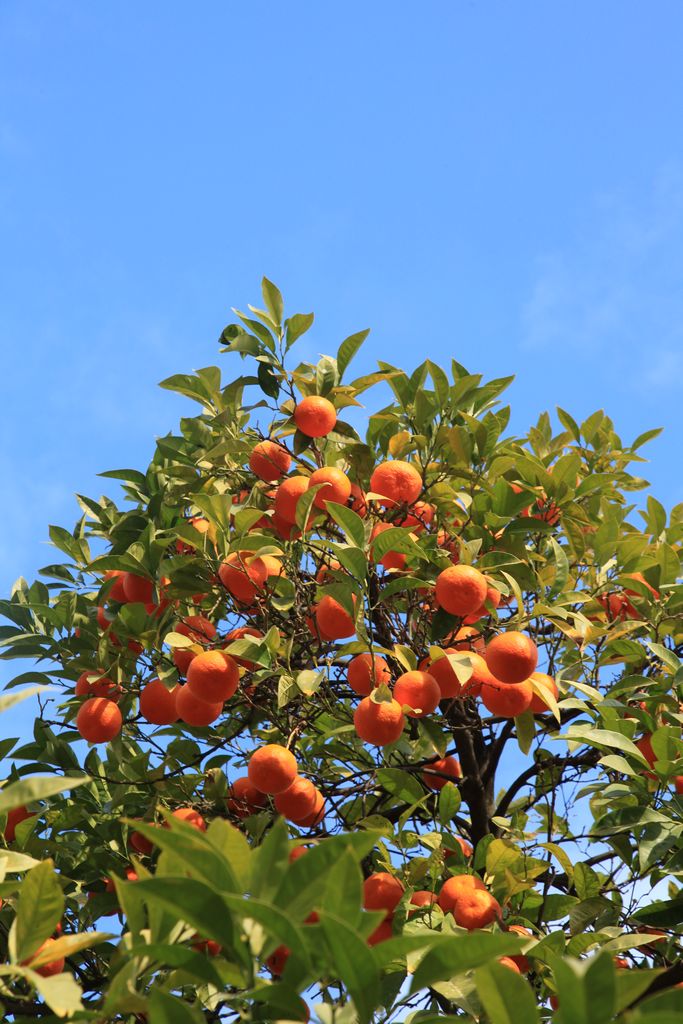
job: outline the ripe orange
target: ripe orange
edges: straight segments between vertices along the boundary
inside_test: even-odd
[[[326,803],[321,791],[316,791],[316,800],[314,809],[312,813],[304,819],[300,819],[295,822],[299,827],[312,828],[319,824],[324,818],[326,811]]]
[[[293,754],[286,748],[278,744],[266,744],[255,751],[251,756],[248,767],[248,779],[261,793],[275,795],[285,792],[293,782],[297,775],[297,763]]]
[[[651,734],[648,733],[641,737],[635,744],[638,749],[650,766],[653,766],[657,758],[651,743]]]
[[[648,589],[655,600],[659,600],[660,594],[645,578],[642,573],[638,572],[625,574],[626,577],[632,579],[641,583]],[[624,593],[629,596],[641,597],[640,596],[639,592],[629,589],[625,589]]]
[[[548,690],[557,701],[559,696],[559,690],[553,678],[544,673],[535,672],[530,675],[530,680],[534,681]],[[541,714],[548,711],[548,706],[540,695],[534,692],[529,709],[533,714]]]
[[[235,778],[230,788],[230,795],[227,805],[229,810],[241,818],[247,817],[266,805],[267,801],[266,795],[259,791],[249,780],[247,776]]]
[[[410,905],[414,907],[419,908],[432,905],[437,902],[437,894],[428,890],[417,890],[410,896]]]
[[[349,479],[341,470],[334,467],[324,467],[313,472],[309,479],[309,488],[318,485],[322,485],[316,494],[313,503],[314,507],[326,511],[328,500],[340,504],[346,504],[351,494],[351,483]]]
[[[512,970],[517,973],[522,973],[521,969],[519,965],[515,960],[523,958],[517,958],[506,956],[498,958],[497,962],[501,965],[506,967]]]
[[[454,669],[447,656],[458,653],[455,648],[450,647],[443,650],[446,656],[431,660],[426,657],[420,665],[421,669],[427,671],[436,681],[440,690],[440,699],[451,699],[459,696],[462,688]]]
[[[108,599],[124,604],[127,600],[123,586],[123,578],[126,574],[120,570],[109,570],[104,573],[104,582],[112,579],[115,581],[109,590],[107,595]]]
[[[504,683],[512,684],[521,682],[527,679],[536,668],[538,660],[538,650],[533,640],[525,634],[515,631],[509,631],[496,635],[487,646],[485,656],[487,664],[494,677]]]
[[[297,776],[288,788],[275,796],[274,803],[276,810],[287,819],[295,823],[308,818],[315,812],[318,790],[310,780]]]
[[[196,655],[196,652],[188,648],[177,648],[172,650],[172,659],[180,675],[186,676],[189,666]]]
[[[444,758],[438,759],[425,766],[422,775],[423,782],[429,788],[438,791],[442,789],[448,781],[454,781],[463,777],[462,771],[459,760],[454,756],[449,756]]]
[[[206,822],[200,813],[191,807],[182,807],[175,809],[172,813],[172,817],[189,825],[201,832],[205,832],[207,828]],[[165,822],[163,826],[168,827]]]
[[[29,812],[25,806],[20,806],[12,809],[7,812],[7,819],[4,831],[4,835],[5,839],[8,844],[14,842],[16,836],[15,834],[16,826],[25,820],[34,816],[33,814]]]
[[[235,660],[221,650],[209,650],[199,654],[192,660],[187,673],[187,685],[195,697],[208,703],[221,703],[231,698],[236,691],[239,683],[239,669]]]
[[[140,692],[139,704],[141,716],[149,723],[156,725],[168,725],[177,721],[178,715],[176,704],[176,700],[179,687],[175,686],[170,692],[159,679],[151,679]]]
[[[43,964],[34,968],[35,972],[45,978],[60,974],[64,971],[65,961],[64,957],[60,957],[56,959]],[[45,951],[49,949],[57,940],[51,937],[45,940],[31,957],[21,963],[24,966],[30,966],[32,961]]]
[[[530,969],[531,965],[527,957],[523,954],[518,954],[508,957],[522,973],[527,973]],[[508,926],[508,931],[526,938],[534,937],[532,931],[524,926],[512,924]]]
[[[393,914],[404,893],[405,889],[400,880],[387,872],[378,872],[372,874],[363,881],[363,907],[367,910],[384,910],[388,915]]]
[[[349,637],[355,634],[355,624],[353,619],[341,604],[329,595],[324,595],[315,610],[316,623],[321,635],[324,639],[335,640]]]
[[[468,625],[463,625],[455,634],[451,641],[455,649],[467,651],[471,650],[483,655],[485,650],[485,641],[480,631]]]
[[[76,717],[76,727],[83,739],[90,743],[107,743],[120,733],[122,726],[122,715],[116,703],[112,700],[100,697],[94,697],[87,700],[82,704]]]
[[[451,614],[463,617],[471,614],[481,607],[486,597],[488,584],[484,575],[472,566],[459,564],[450,566],[438,575],[436,581],[436,597],[439,604],[445,611]]]
[[[266,959],[265,964],[274,976],[279,977],[283,972],[290,955],[290,951],[286,946],[281,945]]]
[[[365,518],[368,510],[365,492],[356,484],[352,482],[351,489],[351,497],[350,506],[357,514],[363,518]]]
[[[242,603],[251,605],[254,601],[258,592],[262,589],[268,577],[268,569],[262,558],[256,556],[251,552],[231,552],[219,567],[218,574],[221,582],[232,596]]]
[[[308,848],[300,845],[291,849],[288,858],[290,863],[293,863],[308,852]]]
[[[123,577],[122,584],[124,594],[127,602],[132,603],[139,603],[146,604],[152,601],[154,589],[154,585],[153,581],[145,577],[140,576],[130,572],[126,572]]]
[[[484,658],[474,651],[466,652],[472,669],[472,673],[469,678],[462,686],[462,696],[479,696],[484,685],[496,684],[498,682],[492,675]]]
[[[104,670],[89,669],[81,673],[76,683],[75,690],[75,696],[103,697],[117,701],[122,697],[122,691],[106,674]]]
[[[268,482],[274,482],[288,473],[291,463],[291,457],[287,449],[282,445],[269,440],[265,440],[256,444],[249,458],[249,466],[253,473],[262,480]]]
[[[458,844],[464,858],[468,858],[472,856],[473,848],[471,844],[461,837],[457,836],[453,836],[452,838],[454,842]],[[455,850],[451,849],[445,848],[444,853],[446,859],[452,858],[455,854]]]
[[[427,672],[416,670],[405,673],[398,678],[394,687],[394,698],[401,705],[407,707],[406,713],[411,717],[420,718],[432,713],[438,706],[441,696],[441,691],[435,678]]]
[[[393,928],[391,919],[384,919],[377,927],[367,938],[367,944],[372,947],[393,937]]]
[[[360,696],[368,696],[373,688],[381,684],[391,684],[391,673],[388,665],[384,658],[365,652],[355,656],[347,665],[347,679],[350,687]]]
[[[405,719],[399,702],[394,699],[388,702],[375,703],[369,696],[363,698],[358,705],[354,713],[354,724],[357,735],[365,742],[378,746],[385,746],[396,741],[402,734],[405,723]]]
[[[182,635],[186,636],[195,643],[201,644],[211,640],[216,636],[216,628],[214,624],[204,616],[200,615],[189,615],[175,625],[174,631]]]
[[[477,609],[470,615],[466,616],[464,620],[465,624],[471,624],[491,614],[489,606],[496,610],[499,606],[501,601],[501,593],[494,587],[488,585],[485,601],[482,606]]]
[[[481,689],[481,699],[487,709],[495,716],[506,718],[514,718],[529,709],[533,696],[533,690],[529,681],[525,680],[519,683],[503,683],[494,679],[493,683],[484,684]]]
[[[502,916],[501,908],[497,900],[486,890],[473,889],[465,893],[457,900],[453,909],[453,914],[456,924],[470,931],[483,928]]]
[[[296,512],[299,499],[308,488],[309,476],[295,475],[287,478],[279,485],[275,493],[274,508],[275,515],[273,520],[279,519],[285,524],[292,525],[296,523]]]
[[[677,795],[683,794],[683,775],[678,775],[673,777],[674,788]]]
[[[485,885],[478,876],[470,874],[461,874],[448,878],[440,890],[437,902],[444,913],[453,912],[456,903],[468,893],[474,890],[487,891]]]
[[[128,844],[131,849],[140,854],[146,856],[152,853],[155,844],[138,830],[130,831],[128,838]]]
[[[325,436],[331,432],[336,424],[337,416],[334,405],[326,398],[316,395],[304,397],[297,405],[294,412],[294,421],[300,432],[311,438],[317,438]]]
[[[406,504],[411,505],[418,499],[422,489],[422,478],[416,467],[410,463],[398,460],[389,460],[378,465],[373,472],[370,481],[370,490],[382,496],[380,503],[387,506],[393,506],[397,504]]]
[[[177,687],[176,696],[176,705],[177,715],[185,724],[196,727],[205,727],[216,721],[223,710],[223,702],[209,703],[197,698],[187,684]]]
[[[417,501],[411,506],[406,515],[402,517],[397,525],[404,527],[411,527],[417,532],[421,532],[429,526],[433,520],[435,512],[434,506],[424,501]]]

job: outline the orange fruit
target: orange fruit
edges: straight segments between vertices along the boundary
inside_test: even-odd
[[[45,978],[60,974],[64,971],[65,961],[64,957],[60,957],[56,959],[43,964],[32,969],[38,974]],[[32,961],[52,946],[57,940],[51,937],[43,942],[31,957],[21,963],[24,966],[30,966]]]
[[[82,704],[76,717],[76,727],[80,734],[87,742],[95,744],[109,742],[122,731],[122,715],[116,703],[112,700],[101,697],[94,697],[87,700]]]
[[[488,586],[485,601],[482,605],[470,615],[466,616],[464,620],[465,624],[470,624],[475,622],[482,618],[489,616],[491,613],[489,606],[496,610],[499,607],[502,596],[498,590],[492,586]]]
[[[279,977],[283,972],[286,966],[287,961],[290,955],[290,951],[286,946],[281,945],[266,959],[265,964],[274,976]]]
[[[230,795],[227,805],[229,810],[240,818],[244,818],[254,813],[260,808],[266,806],[267,802],[266,795],[259,791],[249,780],[247,776],[235,778],[230,788]]]
[[[154,584],[152,580],[126,571],[123,576],[122,585],[127,603],[139,603],[146,604],[152,601],[154,590]]]
[[[393,927],[390,919],[384,919],[377,927],[367,938],[367,944],[372,947],[393,937]]]
[[[276,795],[284,792],[293,783],[298,771],[296,759],[288,749],[278,744],[266,744],[255,751],[251,756],[248,767],[248,778],[252,785],[262,793]]]
[[[673,777],[674,788],[677,795],[683,794],[683,775],[678,775]]]
[[[180,675],[186,676],[190,665],[197,652],[187,648],[176,648],[172,650],[172,659]]]
[[[316,395],[304,397],[297,405],[294,412],[294,419],[296,426],[301,433],[311,438],[317,438],[325,436],[331,432],[336,424],[337,416],[334,405],[326,398]]]
[[[7,843],[12,843],[15,839],[15,834],[16,826],[21,822],[35,816],[29,812],[25,806],[20,806],[12,809],[7,812],[7,819],[4,831],[4,836]]]
[[[530,679],[541,685],[549,691],[556,700],[559,698],[559,691],[554,679],[545,673],[533,672],[530,677]],[[534,692],[529,709],[533,714],[541,714],[549,711],[548,706],[540,695]]]
[[[485,657],[488,667],[495,678],[501,682],[510,684],[519,683],[529,678],[536,668],[538,660],[538,650],[533,640],[525,634],[515,631],[508,631],[497,635],[491,640],[486,649]]]
[[[354,724],[357,735],[365,742],[378,746],[385,746],[396,741],[402,734],[405,723],[405,719],[401,706],[397,700],[375,703],[369,696],[363,698],[358,705],[354,713]]]
[[[473,849],[472,845],[461,837],[457,836],[453,836],[452,838],[455,843],[457,843],[464,857],[467,858],[472,857]],[[455,855],[455,850],[446,848],[444,852],[446,859],[451,858]]]
[[[296,512],[299,499],[308,488],[309,476],[295,475],[287,478],[279,485],[275,493],[274,508],[275,515],[273,521],[281,520],[283,525],[293,526],[296,522]]]
[[[90,669],[81,673],[76,683],[75,690],[75,696],[103,697],[118,701],[122,695],[121,689],[112,680],[108,678],[103,670]]]
[[[201,832],[205,832],[207,828],[206,822],[200,813],[191,807],[182,807],[175,809],[172,813],[172,817],[189,825]],[[165,822],[164,827],[169,827]]]
[[[291,463],[291,456],[285,447],[275,442],[269,440],[265,440],[256,444],[249,458],[249,466],[253,473],[262,480],[268,482],[274,482],[288,473]]]
[[[473,889],[463,894],[457,901],[453,909],[453,917],[458,925],[470,931],[486,927],[494,921],[501,918],[501,908],[497,900],[486,890]]]
[[[451,699],[459,696],[462,688],[454,669],[449,660],[448,655],[459,653],[454,647],[444,648],[445,657],[434,659],[424,659],[419,668],[427,671],[436,681],[440,690],[440,699]]]
[[[517,973],[522,973],[521,969],[519,965],[516,961],[519,959],[527,959],[522,957],[517,958],[505,956],[497,959],[500,965],[507,967]]]
[[[330,501],[345,505],[351,494],[351,483],[347,476],[340,470],[334,467],[323,467],[313,472],[309,478],[308,488],[320,485],[320,490],[316,493],[313,503],[314,507],[326,511],[326,503]]]
[[[455,649],[467,651],[471,650],[483,655],[485,650],[485,641],[480,631],[468,625],[464,625],[455,633],[451,641]]]
[[[299,819],[295,822],[299,827],[312,828],[319,824],[323,819],[326,812],[326,802],[321,792],[316,790],[316,800],[314,809],[310,815],[303,819]]]
[[[368,696],[373,688],[381,684],[391,684],[391,672],[385,659],[379,656],[364,652],[356,656],[347,665],[347,679],[350,687],[360,696]]]
[[[291,849],[289,855],[289,862],[293,863],[308,852],[308,848],[300,845]]]
[[[437,894],[428,890],[418,890],[413,892],[410,898],[410,905],[419,908],[432,905],[437,902]]]
[[[486,597],[488,584],[484,575],[472,566],[459,564],[450,566],[438,575],[436,581],[436,597],[439,604],[445,611],[451,614],[463,617],[471,614],[481,607]]]
[[[223,702],[209,703],[198,698],[186,683],[176,689],[176,708],[178,716],[185,724],[196,727],[205,727],[216,721],[223,710]]]
[[[367,910],[382,910],[389,914],[393,914],[404,893],[405,888],[399,879],[387,872],[378,872],[372,874],[365,879],[363,885],[363,907]]]
[[[115,581],[108,591],[107,595],[108,599],[124,604],[127,600],[123,586],[123,579],[125,572],[118,570],[109,570],[104,573],[104,582],[112,579]]]
[[[367,515],[368,508],[365,493],[358,484],[352,483],[351,488],[351,495],[350,506],[357,514],[363,518]]]
[[[494,679],[493,683],[484,684],[481,689],[481,699],[487,709],[495,716],[506,718],[514,718],[529,709],[533,696],[533,690],[529,681],[525,680],[519,683],[503,683]]]
[[[177,721],[178,717],[176,706],[176,700],[179,687],[175,686],[170,692],[159,679],[151,679],[140,692],[139,702],[140,712],[142,716],[148,723],[156,725],[169,725]]]
[[[434,761],[425,766],[422,775],[423,782],[429,788],[438,791],[442,789],[448,781],[454,781],[462,778],[463,775],[459,760],[454,756],[449,756]]]
[[[660,594],[645,578],[642,573],[638,572],[625,574],[626,577],[632,579],[641,583],[648,589],[655,600],[659,600]],[[640,596],[639,592],[629,589],[625,589],[624,593],[629,596],[641,597]]]
[[[635,744],[638,749],[650,766],[653,766],[657,758],[652,746],[651,739],[651,734],[644,734]]]
[[[394,698],[401,705],[407,707],[406,713],[411,717],[420,718],[432,713],[438,706],[441,696],[441,691],[435,678],[430,673],[417,670],[402,674],[397,680],[394,687]]]
[[[216,626],[208,619],[202,615],[189,615],[175,625],[174,631],[189,638],[192,642],[200,644],[212,640],[216,635]]]
[[[237,690],[240,676],[237,664],[228,654],[218,650],[209,650],[196,655],[189,667],[187,674],[187,685],[195,697],[210,704],[221,703],[231,698]]]
[[[257,592],[261,591],[268,577],[268,571],[263,559],[250,552],[242,552],[230,553],[219,567],[218,574],[221,582],[231,595],[244,604],[252,604],[256,598]]]
[[[426,527],[430,525],[434,517],[435,511],[434,506],[424,501],[416,501],[397,524],[403,527],[410,527],[419,532],[423,531]]]
[[[335,640],[349,637],[355,634],[355,622],[342,605],[329,595],[324,595],[315,610],[316,623],[321,635],[324,639]],[[354,605],[356,599],[354,595]]]
[[[140,854],[146,856],[152,853],[154,845],[150,839],[137,830],[135,830],[129,833],[128,842],[128,846]]]
[[[474,890],[487,891],[485,885],[478,876],[470,874],[461,874],[448,878],[440,890],[437,902],[444,913],[453,912],[457,902],[463,898],[465,894]]]
[[[308,818],[315,812],[318,790],[310,780],[297,776],[288,788],[275,796],[274,801],[275,808],[282,816],[295,823]]]
[[[422,490],[422,478],[416,467],[410,463],[398,460],[390,460],[379,464],[374,470],[370,480],[370,490],[382,496],[380,503],[387,506],[392,506],[396,504],[405,504],[412,505],[418,498]]]
[[[325,585],[325,583],[333,581],[333,573],[341,570],[341,565],[337,560],[333,559],[327,564],[322,564],[316,574],[316,582],[321,586]]]

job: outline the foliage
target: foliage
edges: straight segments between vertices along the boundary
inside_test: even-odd
[[[5,1019],[178,1022],[304,1020],[309,1012],[324,1024],[452,1020],[524,1024],[553,1019],[560,1024],[665,1024],[683,1013],[680,941],[683,918],[683,745],[681,733],[683,598],[680,575],[683,506],[668,514],[652,496],[638,509],[640,448],[656,431],[625,444],[603,411],[578,424],[560,408],[558,433],[545,413],[523,438],[508,435],[509,409],[499,403],[510,377],[486,382],[453,360],[448,372],[428,360],[409,374],[381,360],[375,373],[349,380],[349,365],[369,332],[354,334],[331,356],[290,368],[295,342],[313,325],[312,313],[284,317],[281,293],[264,279],[264,309],[250,309],[220,335],[221,351],[247,368],[226,385],[216,365],[169,378],[161,385],[196,400],[202,411],[159,440],[147,471],[123,469],[102,474],[123,484],[124,503],[78,496],[82,514],[72,531],[52,525],[50,539],[64,559],[41,570],[42,582],[19,581],[0,607],[2,657],[36,662],[11,682],[4,704],[36,694],[41,705],[31,740],[0,742],[11,767],[0,797],[2,929],[4,952],[0,989]],[[425,717],[408,717],[399,740],[381,748],[362,742],[353,725],[358,696],[347,683],[348,659],[367,651],[386,658],[393,678],[442,658],[444,649],[462,690]],[[473,647],[515,630],[534,640],[541,670],[558,684],[557,701],[536,681],[542,714],[491,715],[473,687]],[[139,693],[153,677],[175,694],[191,659],[206,648],[225,650],[240,666],[240,686],[210,726],[153,725],[140,711]],[[314,825],[286,823],[269,796],[245,806],[231,789],[254,751],[268,742],[287,746],[326,802]],[[262,481],[248,466],[255,446],[273,438],[292,455],[291,476],[338,466],[356,487],[349,500],[317,507],[315,486],[298,500],[295,524],[285,524],[272,507],[278,482]],[[411,905],[415,890],[439,893],[447,877],[473,873],[503,909],[499,920],[467,932],[439,904]],[[435,580],[452,563],[476,566],[492,589],[471,626],[475,641],[455,638],[464,620],[435,606]],[[76,726],[78,678],[92,684],[103,672],[116,690],[124,728],[111,741],[86,747]],[[408,461],[420,475],[420,506],[383,503],[369,485],[373,468],[388,460]],[[341,418],[317,440],[295,428],[295,405],[310,394],[328,398]],[[400,879],[403,894],[392,913],[368,909],[362,880],[379,871]],[[352,635],[329,641],[320,638],[315,610],[326,596],[353,618]],[[456,754],[463,773],[438,789],[425,783],[425,765]],[[378,384],[388,400],[358,430],[360,398]],[[223,582],[222,568],[230,555],[251,595],[242,601]],[[147,600],[121,600],[118,572],[143,582]],[[206,831],[170,812],[192,807]],[[64,956],[62,971],[38,973]],[[391,699],[382,685],[371,700]]]

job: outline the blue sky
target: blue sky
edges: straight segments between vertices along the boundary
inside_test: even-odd
[[[679,2],[475,2],[219,3],[71,4],[4,0],[0,8],[0,485],[2,492],[1,590],[51,560],[46,524],[71,525],[78,513],[72,493],[114,493],[115,485],[96,478],[100,470],[147,464],[155,436],[172,428],[187,405],[155,385],[167,375],[223,360],[226,374],[236,372],[215,344],[232,306],[257,301],[263,272],[281,285],[291,311],[315,309],[318,319],[309,354],[332,350],[352,330],[373,328],[358,370],[383,357],[408,367],[424,357],[458,361],[491,377],[515,372],[513,427],[522,431],[544,409],[560,404],[580,418],[604,406],[626,439],[654,425],[667,430],[648,450],[654,491],[667,506],[683,499],[680,452],[683,357],[683,65],[679,59],[683,12]]]

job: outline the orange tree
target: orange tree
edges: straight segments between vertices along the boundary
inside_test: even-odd
[[[222,332],[220,349],[245,370],[226,385],[216,366],[170,378],[161,385],[198,401],[202,411],[159,440],[149,468],[103,473],[123,483],[123,499],[77,497],[83,514],[72,531],[51,526],[50,538],[65,559],[40,571],[44,582],[18,582],[1,608],[3,658],[34,659],[36,667],[12,680],[4,705],[38,692],[40,710],[29,742],[2,741],[7,777],[0,796],[2,882],[0,996],[5,1019],[175,1022],[317,1020],[324,1024],[378,1021],[602,1024],[613,1020],[657,1024],[683,1019],[680,937],[683,908],[681,669],[683,590],[679,582],[683,508],[667,513],[652,496],[640,511],[630,496],[647,484],[629,471],[649,433],[626,445],[601,411],[579,424],[561,409],[557,434],[545,413],[524,438],[507,435],[509,411],[498,402],[510,378],[485,382],[454,360],[447,372],[428,360],[409,375],[382,360],[373,374],[350,380],[347,370],[367,331],[346,338],[335,356],[293,365],[292,350],[314,316],[284,316],[280,291],[264,279],[264,309],[252,308]],[[344,415],[376,384],[386,404],[366,417],[362,435]]]

